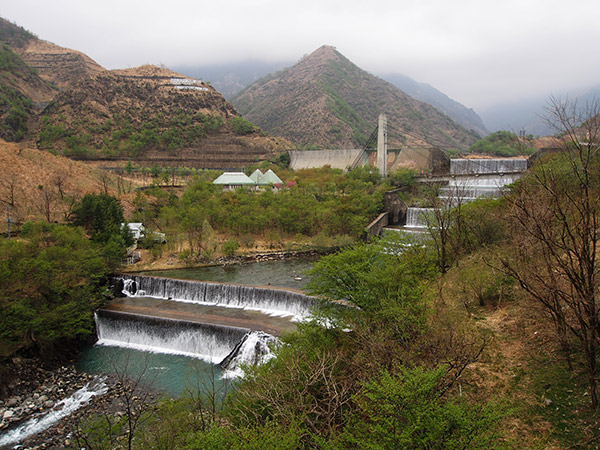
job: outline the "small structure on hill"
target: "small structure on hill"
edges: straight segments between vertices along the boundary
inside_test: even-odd
[[[233,190],[240,187],[246,187],[252,189],[256,189],[267,186],[271,186],[278,188],[283,185],[283,181],[270,169],[263,174],[258,168],[250,176],[246,176],[243,172],[225,172],[212,182],[213,184],[222,185],[225,190]]]
[[[127,227],[128,227],[133,237],[136,242],[138,241],[145,236],[145,228],[143,224],[141,223],[127,223]],[[122,228],[125,224],[121,224]]]
[[[213,184],[222,185],[224,190],[233,190],[240,187],[246,187],[253,188],[257,185],[253,180],[242,172],[225,172],[213,181]]]

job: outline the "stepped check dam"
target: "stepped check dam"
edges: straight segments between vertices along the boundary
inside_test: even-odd
[[[201,359],[220,365],[223,369],[234,370],[239,364],[260,362],[262,356],[269,354],[268,343],[274,341],[281,333],[295,330],[294,322],[307,317],[317,302],[314,298],[289,289],[260,287],[136,275],[120,275],[115,280],[115,288],[124,295],[96,313],[98,344],[132,348],[146,351],[179,354]]]

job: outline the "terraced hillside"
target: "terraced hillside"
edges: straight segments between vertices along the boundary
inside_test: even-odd
[[[278,150],[290,148],[289,141],[264,136],[259,129],[240,117],[235,109],[224,97],[208,84],[156,66],[144,66],[133,69],[105,71],[77,82],[58,96],[44,111],[39,129],[38,147],[61,152],[68,156],[90,158],[106,157],[159,160],[195,164],[199,167],[238,167],[276,154]]]
[[[80,79],[105,71],[105,69],[84,53],[74,50],[65,48],[40,39],[30,32],[0,17],[0,41],[5,43],[22,58],[24,62],[38,73],[41,78],[51,83],[60,89],[64,89]]]

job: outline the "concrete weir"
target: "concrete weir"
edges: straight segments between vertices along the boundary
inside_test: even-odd
[[[244,364],[267,360],[271,357],[270,346],[282,333],[295,330],[295,320],[300,320],[308,315],[316,300],[301,293],[283,289],[271,289],[258,287],[135,275],[122,275],[114,278],[115,291],[124,295],[95,313],[99,345],[123,347],[153,352],[179,354],[207,360],[218,365],[232,373],[241,374],[239,367]]]

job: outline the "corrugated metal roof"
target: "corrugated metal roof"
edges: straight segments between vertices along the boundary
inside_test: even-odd
[[[249,177],[251,180],[258,184],[260,179],[265,175],[258,169],[256,169]]]
[[[282,184],[283,182],[270,168],[263,176],[259,178],[258,184],[260,185],[277,184]]]
[[[212,182],[214,184],[227,185],[255,185],[255,182],[243,173],[241,172],[225,172]]]

